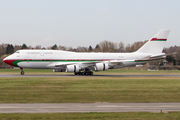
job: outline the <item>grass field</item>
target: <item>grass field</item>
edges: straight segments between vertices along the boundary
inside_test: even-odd
[[[180,102],[180,79],[177,77],[157,77],[159,78],[151,77],[134,77],[136,78],[128,77],[71,77],[37,78],[23,78],[0,78],[0,103],[91,103],[98,102],[103,101],[101,102],[122,103],[139,103],[144,102],[142,103],[157,102]]]
[[[56,113],[38,114],[0,114],[0,119],[3,120],[39,120],[179,120],[180,118],[180,112],[161,113],[152,113],[138,112],[140,113],[132,112],[134,113],[131,112],[127,113]]]
[[[163,70],[155,71],[139,70],[134,70],[118,69],[110,69],[112,70],[104,71],[94,72],[94,74],[120,74],[124,75],[133,74],[162,74],[160,75],[167,74],[176,75],[180,75],[180,70],[167,70],[161,71]],[[53,72],[53,70],[51,69],[24,69],[25,74],[72,74],[74,73],[58,72]],[[0,74],[20,74],[20,69],[0,69]]]
[[[29,78],[20,77],[18,78],[13,78],[0,78],[0,103],[90,103],[99,102],[124,103],[132,103],[167,102],[180,102],[180,77],[115,77],[67,77],[35,78],[37,77]],[[180,112],[160,113],[133,112],[121,113],[92,113],[58,113],[36,114],[29,114],[31,113],[23,114],[24,113],[16,114],[18,113],[10,114],[0,114],[0,119],[5,120],[26,120],[30,119],[39,120],[68,120],[66,119],[73,120],[122,120],[120,119],[127,120],[180,120]],[[180,74],[180,71],[161,71],[121,70],[108,70],[110,71],[95,72],[95,74],[146,74]],[[48,69],[44,70],[39,70],[25,69],[25,74],[74,74],[72,73],[61,73],[57,72],[55,73]],[[20,69],[0,69],[0,74],[20,74]]]

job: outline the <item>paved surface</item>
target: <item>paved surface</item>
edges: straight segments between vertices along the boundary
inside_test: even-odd
[[[94,112],[161,112],[162,109],[162,112],[179,111],[180,111],[180,103],[70,103],[48,104],[41,103],[39,104],[0,104],[0,113],[75,113]]]
[[[17,74],[0,74],[0,77],[98,77],[96,76],[105,77],[180,77],[180,75],[165,75],[167,74],[161,75],[131,75],[133,74],[128,75],[114,74],[96,74],[92,76],[80,75],[82,76],[78,75],[74,75],[73,73],[71,74],[27,74],[23,75]]]

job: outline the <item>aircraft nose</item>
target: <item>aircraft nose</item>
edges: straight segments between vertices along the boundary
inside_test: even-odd
[[[8,64],[8,59],[4,58],[3,61],[4,63]]]
[[[4,57],[3,62],[9,65],[17,67],[14,65],[14,62],[15,60],[11,58],[13,57],[9,56],[5,58]]]
[[[5,63],[9,65],[15,66],[13,64],[13,60],[10,60],[6,58],[4,58],[3,61]]]

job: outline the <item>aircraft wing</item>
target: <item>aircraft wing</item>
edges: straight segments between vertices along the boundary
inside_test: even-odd
[[[135,60],[135,62],[140,62],[151,61],[163,59],[166,57],[166,54],[163,54],[163,55],[149,56],[143,57],[145,58]]]
[[[64,68],[68,65],[78,65],[82,67],[87,67],[95,65],[96,63],[100,63],[98,62],[79,62],[77,63],[73,62],[69,63],[65,62],[66,63],[62,62],[55,62],[50,64],[46,67],[51,67]]]
[[[47,67],[52,68],[52,67],[55,68],[60,69],[58,68],[63,69],[67,69],[65,68],[69,65],[76,65],[80,67],[82,69],[87,69],[94,70],[94,68],[97,62],[98,63],[106,63],[108,64],[108,68],[110,69],[123,67],[124,66],[128,66],[129,64],[132,65],[135,63],[133,62],[145,63],[143,62],[151,61],[155,60],[164,59],[166,55],[165,54],[161,55],[163,54],[160,55],[152,56],[149,55],[141,59],[133,59],[125,60],[121,59],[113,60],[101,61],[85,62],[54,62],[48,65]]]

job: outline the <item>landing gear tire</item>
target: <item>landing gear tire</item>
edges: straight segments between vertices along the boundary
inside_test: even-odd
[[[85,72],[85,75],[90,75],[90,72]]]
[[[79,75],[84,75],[84,72],[79,72]]]
[[[90,73],[89,71],[89,75],[93,75],[93,74],[92,70]]]
[[[89,72],[84,72],[84,75],[93,75],[93,72],[91,71]]]
[[[93,75],[93,72],[91,71],[89,72],[74,72],[74,75]]]
[[[21,71],[21,75],[24,75],[24,71]]]
[[[74,72],[74,75],[79,75],[79,73],[78,72]]]

